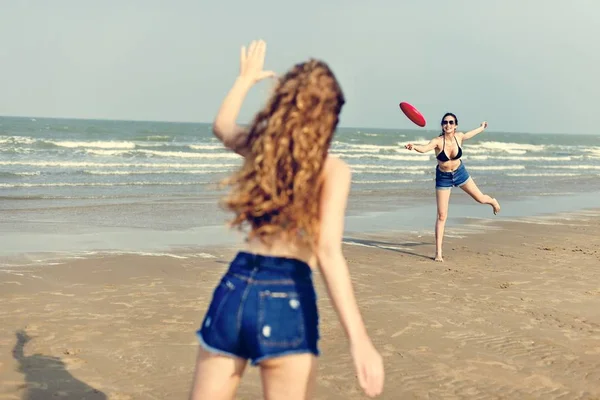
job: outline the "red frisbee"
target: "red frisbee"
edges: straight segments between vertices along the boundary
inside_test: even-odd
[[[410,104],[406,102],[402,102],[398,105],[402,111],[412,122],[421,127],[423,127],[426,125],[426,121],[424,117],[415,107]]]

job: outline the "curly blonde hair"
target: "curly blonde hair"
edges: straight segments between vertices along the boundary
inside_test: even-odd
[[[270,245],[274,236],[282,234],[287,238],[314,247],[318,239],[319,196],[322,184],[320,176],[339,118],[339,114],[345,101],[342,91],[334,75],[326,63],[313,59],[296,65],[280,79],[274,92],[267,104],[255,117],[249,131],[247,146],[249,152],[240,169],[224,182],[233,188],[223,202],[223,206],[235,214],[229,225],[241,229],[246,223],[251,227],[247,240],[257,237],[265,244]]]

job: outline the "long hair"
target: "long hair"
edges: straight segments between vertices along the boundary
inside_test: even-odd
[[[322,184],[320,176],[345,99],[342,91],[333,73],[324,62],[313,59],[296,65],[281,78],[267,104],[255,117],[249,131],[247,146],[249,152],[240,169],[224,182],[232,187],[229,194],[223,201],[223,206],[235,214],[229,225],[240,229],[247,224],[250,228],[248,240],[257,237],[265,244],[270,245],[274,236],[281,235],[289,239],[313,246],[318,239],[319,196]]]

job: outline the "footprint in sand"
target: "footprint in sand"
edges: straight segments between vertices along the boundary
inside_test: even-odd
[[[427,326],[427,324],[418,322],[410,322],[406,327],[398,331],[391,335],[391,339],[402,335],[409,331],[415,327],[423,327]]]
[[[399,357],[403,358],[403,357],[402,353],[393,345],[391,344],[387,344],[383,346],[383,350],[381,352],[382,357]]]

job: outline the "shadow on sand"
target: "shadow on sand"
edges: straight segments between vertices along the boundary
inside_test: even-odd
[[[344,237],[343,240],[344,243],[362,245],[400,253],[430,260],[434,260],[434,256],[429,256],[413,251],[406,250],[402,248],[415,248],[426,245],[433,245],[429,242],[412,242],[398,243],[385,241],[381,241],[369,239],[360,239]],[[215,260],[214,262],[225,265],[229,265],[232,260]]]
[[[367,239],[344,238],[343,241],[345,243],[355,244],[378,248],[385,250],[392,251],[404,254],[418,257],[433,261],[434,257],[421,254],[411,250],[406,250],[403,248],[415,248],[426,245],[432,245],[428,242],[412,242],[398,243],[392,242]]]
[[[19,363],[19,372],[23,373],[25,377],[25,392],[22,399],[27,400],[41,400],[54,399],[77,400],[106,400],[107,396],[103,393],[79,380],[73,376],[66,370],[64,362],[60,358],[39,354],[35,354],[28,356],[23,355],[25,346],[31,339],[24,330],[20,330],[15,333],[17,340],[13,350],[13,356]]]

